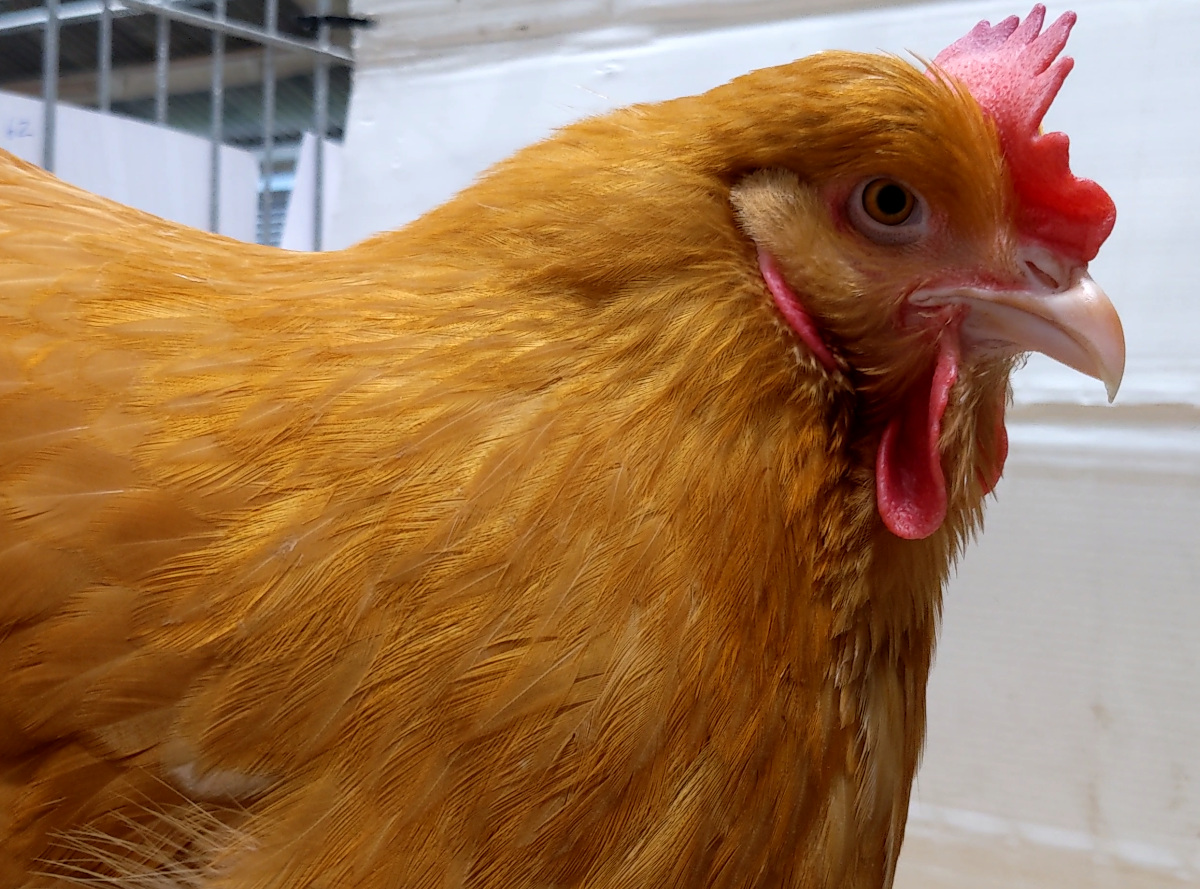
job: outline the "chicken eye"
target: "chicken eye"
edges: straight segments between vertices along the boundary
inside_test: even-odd
[[[875,221],[885,225],[900,225],[909,219],[915,207],[915,197],[906,187],[893,180],[880,178],[874,180],[867,184],[863,191],[862,204],[864,210]]]
[[[903,183],[888,177],[873,177],[861,183],[850,195],[846,209],[850,220],[859,232],[876,243],[886,245],[908,244],[919,240],[927,231],[925,207],[919,195]]]

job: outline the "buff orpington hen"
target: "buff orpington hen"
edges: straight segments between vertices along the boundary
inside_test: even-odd
[[[569,126],[500,164],[450,202],[403,229],[337,252],[309,256],[244,245],[163,221],[84,193],[6,155],[0,169],[0,886],[469,888],[678,887],[877,889],[891,885],[925,726],[925,692],[944,582],[1003,467],[1009,374],[1021,354],[1038,349],[1116,389],[1125,361],[1120,321],[1086,270],[1116,218],[1107,194],[1069,171],[1066,137],[1039,127],[1072,62],[1061,55],[1074,16],[1045,27],[1040,5],[1022,22],[982,23],[921,71],[894,57],[830,52],[746,75],[702,95],[627,109]]]

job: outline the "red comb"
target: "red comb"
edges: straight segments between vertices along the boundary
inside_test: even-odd
[[[1068,139],[1064,133],[1040,133],[1041,121],[1074,64],[1070,57],[1059,57],[1077,17],[1068,11],[1041,33],[1046,8],[1038,3],[1022,23],[1015,15],[993,27],[985,20],[937,56],[933,66],[961,81],[995,123],[1021,205],[1018,222],[1019,231],[1085,262],[1092,259],[1114,226],[1116,209],[1109,195],[1096,182],[1075,177],[1069,169]]]

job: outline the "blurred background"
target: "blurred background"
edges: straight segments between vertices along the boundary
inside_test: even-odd
[[[1117,228],[1091,269],[1124,316],[1130,360],[1117,404],[1105,405],[1102,386],[1048,362],[1033,361],[1017,375],[1009,426],[1013,450],[983,536],[967,555],[948,591],[942,640],[930,690],[929,742],[915,793],[897,887],[1200,887],[1200,307],[1195,272],[1200,241],[1200,4],[1192,0],[1073,0],[1080,20],[1067,50],[1078,62],[1045,125],[1071,134],[1073,169],[1104,184],[1119,206]],[[934,55],[980,20],[1027,13],[1026,1],[914,3],[840,0],[0,0],[0,146],[93,191],[188,224],[291,249],[335,248],[407,222],[444,200],[497,160],[569,121],[621,105],[699,92],[744,72],[829,48]]]

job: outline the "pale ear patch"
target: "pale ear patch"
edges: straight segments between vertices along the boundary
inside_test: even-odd
[[[811,316],[803,298],[793,290],[778,262],[781,256],[794,254],[799,247],[814,243],[810,230],[814,221],[824,217],[812,209],[813,192],[803,187],[796,175],[786,170],[763,170],[747,177],[731,193],[731,199],[742,226],[757,248],[758,264],[767,290],[784,320],[823,368],[830,373],[838,371],[838,362],[829,348],[820,329]]]
[[[771,254],[779,263],[784,272],[816,281],[847,282],[857,277],[854,267],[847,260],[845,239],[840,236],[821,191],[802,181],[796,173],[785,168],[770,168],[749,174],[731,189],[730,198],[740,228],[759,248]]]
[[[796,174],[788,170],[776,168],[756,171],[738,182],[731,191],[731,199],[740,228],[758,245],[777,253],[780,245],[775,243],[796,216],[814,208],[812,191],[804,187]]]

